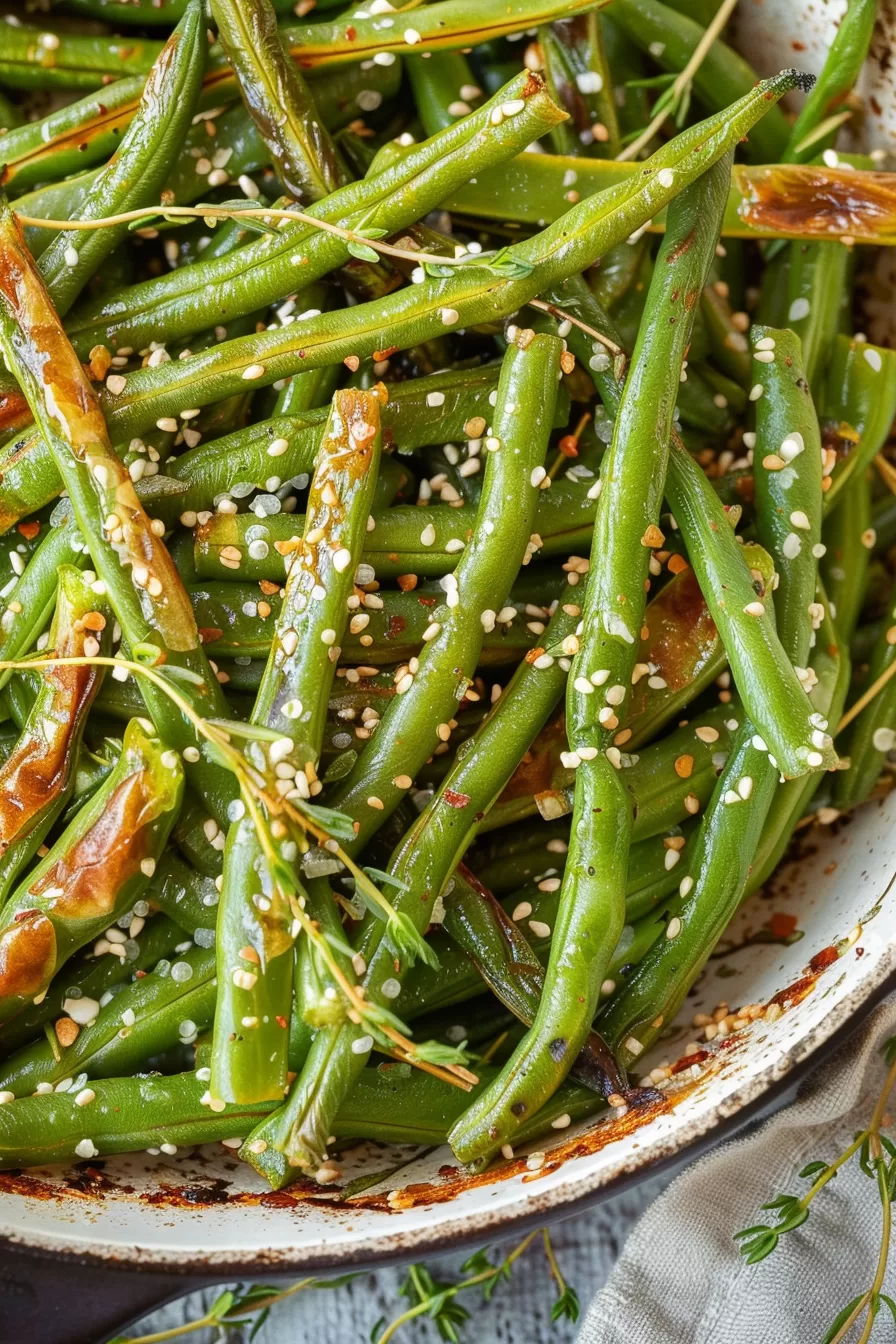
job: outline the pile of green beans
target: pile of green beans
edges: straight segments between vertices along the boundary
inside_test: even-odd
[[[306,22],[281,0],[63,0],[60,28],[5,24],[0,64],[0,351],[0,1098],[0,1167],[43,1165],[225,1140],[277,1190],[303,1175],[338,1183],[342,1150],[358,1140],[448,1145],[474,1171],[572,1123],[653,1098],[648,1050],[668,1031],[739,905],[771,875],[807,814],[823,825],[889,786],[896,736],[896,470],[889,441],[896,410],[896,354],[864,333],[856,304],[879,246],[896,242],[892,184],[871,158],[840,158],[833,144],[873,31],[875,4],[852,0],[817,83],[793,70],[759,81],[744,55],[700,25],[714,6],[594,0],[436,0],[400,17],[379,0],[347,22],[324,0]],[[652,98],[695,60],[687,96],[649,138]],[[807,94],[795,119],[779,100],[795,89]]]

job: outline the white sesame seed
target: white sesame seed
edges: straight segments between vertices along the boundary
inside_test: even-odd
[[[95,1092],[89,1088],[84,1088],[75,1095],[75,1104],[81,1107],[88,1105],[94,1101],[96,1096]]]
[[[79,1158],[87,1160],[96,1157],[99,1151],[90,1138],[83,1138],[76,1146],[75,1153]]]
[[[873,347],[869,346],[863,350],[863,357],[871,369],[876,372],[880,371],[882,367],[882,358],[880,352]]]
[[[665,937],[670,940],[674,940],[680,933],[682,925],[681,919],[677,917],[673,917],[669,922],[666,928]]]
[[[444,307],[440,309],[440,317],[443,325],[448,326],[456,324],[459,320],[459,314],[456,309],[448,307]]]
[[[764,392],[764,388],[762,384],[755,384],[752,388],[749,394],[749,400],[753,402],[758,401],[762,396]]]
[[[765,611],[764,605],[758,601],[753,601],[743,606],[744,613],[754,617],[760,617],[764,615]]]
[[[662,168],[657,175],[657,182],[665,189],[671,188],[674,182],[675,175],[672,169],[668,168]]]
[[[251,364],[244,369],[242,376],[242,380],[254,380],[262,377],[265,373],[265,366],[258,364]]]
[[[793,526],[802,530],[809,530],[811,526],[810,522],[805,512],[800,510],[796,510],[790,513],[790,521]]]

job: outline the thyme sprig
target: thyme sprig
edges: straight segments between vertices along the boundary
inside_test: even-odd
[[[880,1249],[871,1285],[838,1312],[824,1338],[823,1344],[841,1344],[860,1319],[863,1325],[856,1344],[867,1344],[882,1306],[887,1309],[896,1324],[896,1302],[883,1291],[891,1238],[893,1201],[896,1196],[896,1143],[881,1133],[887,1106],[896,1084],[896,1036],[884,1044],[883,1051],[888,1071],[869,1123],[831,1164],[812,1160],[798,1174],[801,1179],[814,1178],[810,1187],[801,1197],[785,1192],[762,1205],[762,1209],[776,1214],[777,1222],[757,1224],[735,1233],[741,1253],[749,1264],[758,1264],[778,1247],[781,1236],[801,1226],[807,1221],[812,1203],[825,1187],[851,1159],[857,1156],[862,1172],[876,1184],[882,1212]]]
[[[459,266],[484,267],[491,273],[506,279],[519,278],[531,273],[534,267],[514,256],[507,247],[492,253],[475,253],[460,248],[460,255],[437,254],[383,242],[387,230],[363,223],[354,229],[347,229],[294,208],[270,206],[259,207],[247,206],[238,201],[192,206],[145,207],[95,219],[54,220],[16,214],[21,225],[28,227],[64,231],[88,231],[125,224],[141,228],[154,227],[160,222],[175,225],[199,218],[213,228],[220,220],[237,219],[244,221],[248,228],[262,233],[277,234],[273,221],[302,223],[342,239],[351,256],[376,263],[383,255],[403,260],[421,268],[421,273],[434,278],[447,278]]]
[[[510,1280],[515,1263],[540,1236],[557,1291],[550,1318],[555,1321],[565,1317],[575,1322],[579,1314],[578,1295],[562,1275],[547,1228],[528,1233],[500,1262],[494,1263],[485,1248],[476,1252],[461,1265],[462,1278],[454,1281],[437,1281],[425,1264],[413,1264],[399,1294],[413,1304],[387,1324],[383,1318],[377,1321],[370,1334],[371,1344],[388,1344],[406,1324],[425,1316],[435,1323],[441,1338],[452,1344],[460,1344],[463,1328],[472,1317],[470,1311],[456,1299],[464,1292],[480,1287],[485,1302],[489,1302],[499,1285]],[[341,1287],[358,1276],[350,1273],[330,1280],[306,1278],[282,1289],[262,1284],[222,1292],[203,1316],[193,1322],[138,1337],[118,1337],[110,1344],[162,1344],[204,1328],[217,1328],[225,1339],[231,1330],[249,1328],[248,1341],[254,1340],[275,1305],[308,1289],[327,1289]]]
[[[290,839],[307,852],[310,836],[346,867],[369,902],[385,920],[392,948],[410,959],[414,954],[432,963],[432,952],[413,926],[396,911],[367,874],[343,850],[338,839],[353,836],[349,818],[301,799],[282,797],[269,787],[261,745],[279,740],[280,735],[267,728],[202,717],[176,688],[174,680],[195,680],[195,674],[175,666],[160,668],[158,647],[148,643],[134,647],[132,660],[119,657],[69,658],[40,657],[0,663],[1,670],[34,670],[63,666],[105,666],[145,678],[165,694],[190,723],[211,754],[236,777],[242,802],[258,836],[272,885],[272,920],[290,928],[291,937],[304,932],[316,949],[343,998],[348,1019],[366,1029],[380,1050],[467,1091],[479,1080],[466,1066],[466,1052],[432,1042],[414,1043],[404,1022],[388,1009],[366,998],[365,991],[343,967],[337,953],[350,960],[352,949],[335,935],[324,932],[305,910],[305,897],[293,866],[282,855],[282,842]],[[232,739],[250,739],[245,752]]]

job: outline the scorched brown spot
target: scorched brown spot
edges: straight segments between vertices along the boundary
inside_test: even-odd
[[[33,997],[40,993],[47,983],[55,966],[56,954],[56,938],[52,923],[41,911],[28,911],[19,919],[0,932],[0,998],[15,997]]]
[[[891,174],[830,168],[806,167],[794,165],[775,165],[761,168],[734,167],[734,180],[743,198],[738,210],[739,216],[752,231],[789,233],[804,237],[840,237],[847,235],[858,241],[881,243],[896,241],[896,185]]]
[[[158,794],[147,786],[145,772],[138,771],[123,780],[108,801],[108,805],[96,821],[67,854],[42,875],[28,890],[36,896],[51,887],[61,888],[61,893],[56,899],[53,910],[62,918],[100,918],[112,913],[121,886],[134,874],[146,853],[147,827],[159,814]]]

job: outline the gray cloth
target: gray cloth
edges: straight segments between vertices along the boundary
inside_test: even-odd
[[[881,1212],[876,1188],[852,1160],[819,1195],[804,1226],[784,1236],[770,1258],[750,1267],[739,1255],[731,1234],[738,1229],[775,1219],[758,1211],[761,1204],[779,1192],[803,1194],[811,1183],[795,1175],[809,1160],[833,1160],[868,1123],[886,1074],[880,1046],[896,1032],[896,1001],[890,1000],[875,1011],[865,1028],[810,1078],[795,1103],[777,1114],[754,1133],[713,1150],[675,1179],[648,1209],[631,1234],[607,1283],[593,1300],[578,1337],[578,1344],[819,1344],[839,1310],[871,1285],[880,1246]],[[884,1307],[875,1326],[874,1339],[896,1340],[896,1326]],[[896,1296],[896,1267],[891,1259],[885,1290]]]

